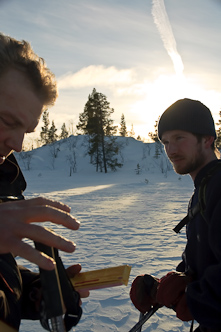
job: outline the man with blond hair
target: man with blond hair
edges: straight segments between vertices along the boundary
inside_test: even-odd
[[[29,292],[25,290],[27,282],[30,293],[32,280],[36,284],[36,274],[34,274],[17,266],[14,256],[20,256],[46,270],[53,270],[56,266],[52,258],[37,250],[22,239],[26,238],[71,253],[75,250],[75,243],[41,226],[33,223],[48,221],[65,226],[71,230],[77,230],[80,224],[70,213],[70,209],[68,205],[41,197],[27,200],[22,199],[26,184],[20,169],[13,155],[13,151],[20,152],[25,135],[34,131],[44,110],[54,104],[57,97],[57,86],[54,74],[48,69],[44,60],[34,53],[29,43],[25,41],[20,41],[0,33],[0,203],[0,320],[17,330],[19,329],[21,318],[28,318],[32,319],[39,318],[39,313],[35,311],[35,304],[29,301]],[[69,274],[73,275],[81,270],[80,264],[69,268]],[[85,292],[81,297],[88,296]],[[34,308],[32,313],[30,307]]]

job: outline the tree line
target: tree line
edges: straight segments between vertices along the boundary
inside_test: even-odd
[[[119,157],[121,147],[117,139],[116,134],[118,129],[111,117],[114,112],[114,108],[111,108],[106,96],[98,91],[94,88],[89,96],[84,108],[83,112],[79,114],[79,121],[76,126],[77,130],[77,134],[84,134],[87,140],[87,152],[90,157],[90,161],[96,167],[96,171],[107,172],[108,168],[113,171],[122,166],[122,162]],[[50,126],[49,113],[46,109],[42,114],[43,126],[41,127],[40,138],[40,142],[43,144],[51,144],[61,139],[65,139],[69,137],[70,133],[67,128],[65,123],[62,124],[60,136],[57,133],[57,129],[53,120]],[[135,133],[132,124],[130,132],[127,128],[124,114],[122,114],[120,122],[119,135],[125,137],[135,137]],[[148,134],[152,141],[159,143],[157,132],[157,129],[159,118],[155,121],[154,130]],[[219,128],[217,131],[217,147],[221,149],[221,119],[217,124]],[[141,139],[139,135],[136,139]],[[221,110],[220,112],[220,118],[221,116]]]
[[[68,137],[71,135],[65,123],[62,124],[61,131],[60,135],[57,134],[57,129],[53,119],[50,127],[49,113],[48,110],[45,110],[42,115],[43,127],[41,127],[40,138],[40,142],[43,144],[49,144],[54,142],[60,139],[63,139]],[[133,124],[132,123],[131,128],[128,132],[124,114],[123,115],[122,113],[120,122],[119,135],[125,137],[135,137],[135,133],[134,131]],[[106,96],[101,93],[96,92],[102,97],[100,99],[105,99],[107,103],[107,99]],[[97,89],[93,89],[92,94],[87,98],[91,98],[95,93]],[[138,134],[137,140],[141,140],[141,138]],[[82,113],[81,113],[79,117],[80,119]],[[99,102],[100,104],[101,100],[99,100],[98,104]],[[114,112],[114,108],[113,110],[112,114]],[[78,125],[75,127],[78,128]],[[80,134],[80,132],[77,133]]]
[[[114,171],[123,165],[119,158],[121,146],[117,139],[116,134],[118,129],[111,117],[114,112],[114,108],[111,108],[106,96],[98,91],[94,88],[91,94],[89,95],[83,111],[79,116],[79,121],[76,126],[77,130],[77,134],[82,134],[86,136],[87,140],[87,152],[90,157],[91,163],[96,166],[96,171],[104,172],[107,173],[108,168]],[[41,128],[40,137],[40,142],[44,145],[51,144],[59,140],[68,138],[70,134],[64,122],[62,126],[60,135],[57,134],[57,129],[53,120],[50,126],[48,110],[44,110],[42,117],[43,125]],[[134,137],[135,134],[132,123],[131,130],[128,133],[124,114],[122,114],[120,124],[119,132],[120,136],[127,137],[127,136]]]

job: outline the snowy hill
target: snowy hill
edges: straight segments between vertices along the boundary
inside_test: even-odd
[[[44,146],[40,148],[30,151],[21,153],[16,155],[20,165],[23,170],[40,171],[58,171],[60,174],[70,176],[70,167],[75,163],[75,170],[71,172],[71,176],[77,177],[81,174],[90,176],[95,174],[95,166],[90,163],[90,159],[87,153],[87,137],[79,135],[80,136],[71,136],[67,139],[58,141],[53,144]],[[130,174],[134,174],[138,164],[140,168],[140,173],[162,173],[167,176],[168,171],[172,171],[172,168],[166,157],[162,147],[160,146],[161,151],[157,151],[159,150],[155,143],[144,143],[133,138],[129,137],[118,137],[117,141],[121,148],[118,157],[119,161],[123,163],[123,167],[118,169],[115,175],[121,174],[126,172]],[[108,173],[112,173],[109,169]]]
[[[87,271],[107,267],[129,264],[132,268],[128,287],[123,286],[91,291],[90,297],[83,300],[83,316],[75,331],[83,332],[107,332],[118,331],[127,332],[138,321],[139,313],[133,306],[129,298],[130,285],[136,274],[149,273],[160,277],[176,267],[185,245],[185,231],[178,236],[171,230],[186,213],[187,204],[193,188],[192,182],[188,176],[182,177],[174,173],[163,151],[159,154],[155,143],[144,143],[131,138],[117,138],[122,145],[120,157],[124,166],[115,172],[97,173],[94,166],[90,164],[89,158],[85,153],[85,136],[72,136],[66,140],[58,142],[52,146],[45,146],[32,151],[31,157],[27,157],[30,151],[16,156],[23,171],[28,184],[25,194],[27,198],[42,195],[68,204],[72,209],[72,214],[81,221],[81,228],[76,232],[68,230],[63,227],[53,225],[53,229],[64,236],[73,240],[77,243],[77,251],[73,254],[60,253],[66,266],[76,263],[81,263],[83,271]],[[174,312],[162,307],[144,326],[142,331],[188,331],[189,324],[184,324],[175,317]],[[19,331],[28,332],[44,331],[39,322],[24,321]],[[70,156],[75,153],[76,167],[75,172],[70,175]],[[22,259],[18,259],[19,263],[37,271],[37,267]],[[53,152],[57,150],[57,157],[53,157]],[[138,163],[140,171],[136,172]]]

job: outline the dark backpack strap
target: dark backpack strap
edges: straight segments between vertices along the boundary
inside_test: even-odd
[[[178,234],[184,226],[188,224],[190,220],[188,214],[173,228],[173,231]]]
[[[177,233],[179,233],[181,229],[191,221],[198,212],[200,212],[200,206],[199,201],[193,208],[189,209],[188,214],[175,226],[173,230]]]
[[[40,275],[42,286],[43,295],[42,306],[40,316],[41,316],[40,320],[41,324],[46,330],[51,331],[50,327],[50,323],[55,319],[62,319],[62,322],[58,321],[68,331],[74,326],[78,324],[82,314],[82,310],[79,303],[80,301],[80,297],[79,293],[75,290],[70,281],[66,273],[63,263],[58,254],[58,249],[49,247],[41,243],[36,243],[35,241],[35,246],[38,250],[47,254],[48,256],[53,257],[56,262],[56,266],[55,270],[51,271],[44,270],[40,268]]]
[[[221,170],[221,160],[218,160],[215,164],[207,173],[201,181],[199,188],[198,197],[198,203],[193,207],[188,209],[188,214],[175,226],[173,230],[177,233],[179,233],[183,227],[189,223],[195,216],[196,214],[200,212],[203,218],[206,220],[205,214],[206,206],[206,191],[207,185],[211,178],[217,171]],[[193,196],[192,197],[189,203],[189,207],[191,204]]]

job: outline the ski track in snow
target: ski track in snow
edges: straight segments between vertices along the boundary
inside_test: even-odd
[[[77,243],[77,248],[74,254],[59,252],[66,267],[76,263],[81,263],[82,271],[86,271],[125,264],[130,264],[132,268],[128,286],[122,286],[91,291],[90,295],[87,299],[83,299],[83,314],[80,322],[74,330],[80,332],[102,332],[117,331],[128,332],[139,319],[139,313],[133,306],[129,297],[130,285],[136,275],[146,273],[160,277],[174,269],[179,262],[185,243],[185,230],[177,236],[172,230],[185,214],[190,196],[192,192],[192,184],[189,177],[180,177],[171,170],[166,176],[157,168],[152,168],[138,175],[134,172],[137,162],[136,156],[137,150],[136,144],[132,142],[132,146],[126,147],[132,156],[133,150],[135,156],[130,165],[131,171],[120,170],[115,173],[102,174],[92,171],[86,174],[77,173],[70,177],[56,169],[52,171],[45,169],[40,171],[38,170],[24,171],[28,186],[26,193],[27,198],[35,197],[42,195],[52,199],[61,201],[71,206],[72,214],[82,222],[79,231],[71,231],[59,225],[46,224],[57,232]],[[161,308],[144,325],[142,331],[188,331],[190,323],[183,323],[177,319],[174,312],[166,308]],[[23,321],[19,330],[25,332],[39,332],[44,330],[38,322]],[[36,266],[18,257],[19,263],[37,271]]]

